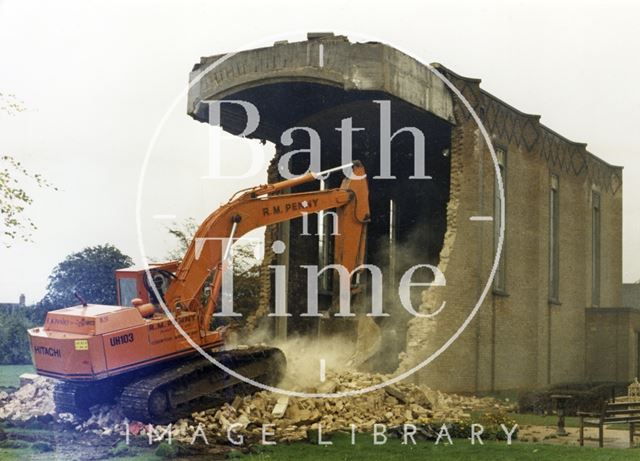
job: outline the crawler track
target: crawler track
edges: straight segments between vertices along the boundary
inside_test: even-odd
[[[86,416],[91,406],[115,401],[118,397],[123,411],[129,419],[153,423],[166,423],[232,399],[239,394],[246,394],[256,391],[253,387],[228,374],[201,356],[197,355],[171,363],[160,368],[138,370],[133,373],[92,383],[77,383],[67,382],[59,384],[53,392],[58,412],[69,412]],[[276,384],[281,378],[286,366],[286,361],[283,353],[279,349],[267,347],[249,347],[220,351],[211,353],[212,357],[229,368],[244,376],[266,384]]]
[[[63,382],[55,386],[54,391],[54,400],[56,407],[57,413],[72,413],[84,416],[89,415],[89,408],[95,405],[113,402],[119,393],[119,389],[114,387],[111,381],[107,380],[94,383],[89,383]]]

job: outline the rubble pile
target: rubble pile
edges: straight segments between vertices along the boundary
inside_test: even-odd
[[[62,413],[58,415],[58,421],[66,423],[74,427],[76,431],[87,433],[88,432],[103,436],[108,436],[116,434],[125,435],[126,431],[125,421],[126,419],[118,405],[96,405],[90,409],[90,416],[85,419],[79,418],[78,416],[68,413]]]
[[[310,398],[288,397],[264,391],[236,398],[220,407],[194,413],[188,418],[178,420],[171,425],[172,436],[175,440],[190,442],[199,426],[209,437],[226,439],[229,428],[250,440],[262,438],[263,425],[272,424],[273,440],[292,441],[308,438],[310,431],[317,432],[320,425],[324,434],[341,430],[351,430],[352,425],[360,432],[371,431],[374,424],[384,424],[391,428],[406,424],[453,423],[469,417],[470,411],[511,411],[513,407],[491,398],[480,398],[448,394],[407,383],[397,383],[364,394],[334,398]],[[0,419],[25,421],[45,415],[54,415],[53,381],[40,376],[0,402]],[[67,413],[57,414],[57,420],[68,424],[81,432],[89,432],[103,436],[118,435],[147,435],[147,426],[131,420],[127,426],[121,409],[116,405],[97,405],[91,409],[91,416],[84,420]],[[328,373],[326,381],[314,388],[303,388],[308,393],[336,393],[354,391],[383,382],[386,376],[354,372]],[[153,428],[158,434],[163,432],[169,427],[157,425]]]
[[[476,410],[513,410],[511,406],[491,398],[468,397],[443,393],[411,384],[400,383],[382,388],[365,394],[331,399],[286,397],[263,391],[244,397],[238,396],[234,401],[219,408],[195,413],[188,419],[182,419],[172,424],[172,435],[176,440],[190,441],[199,424],[205,432],[225,438],[230,427],[237,433],[244,433],[247,438],[259,440],[265,424],[273,424],[274,440],[283,441],[293,441],[307,438],[310,431],[317,432],[319,425],[325,433],[351,429],[353,424],[358,432],[371,431],[374,424],[384,424],[390,427],[397,427],[406,423],[423,424],[438,422],[453,423],[469,417],[469,412]],[[319,388],[304,391],[328,393],[352,391],[384,382],[384,376],[352,372],[344,372],[337,375],[329,375],[328,380]],[[162,431],[167,428],[158,426],[157,430]]]
[[[53,392],[54,382],[44,377],[36,376],[30,381],[21,386],[16,392],[9,394],[4,392],[0,396],[0,420],[25,421],[37,418],[48,417],[53,417],[55,414],[55,407],[53,399]]]

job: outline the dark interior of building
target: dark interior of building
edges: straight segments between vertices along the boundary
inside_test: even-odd
[[[406,323],[411,317],[402,307],[398,297],[398,283],[403,273],[415,264],[437,264],[446,228],[446,208],[449,197],[450,171],[451,125],[430,113],[381,92],[346,90],[341,87],[310,81],[288,81],[265,84],[233,92],[227,99],[249,101],[259,109],[260,125],[250,137],[274,142],[278,155],[309,147],[309,135],[301,130],[294,133],[292,146],[283,146],[279,140],[283,132],[292,127],[310,127],[319,133],[321,141],[321,168],[326,169],[341,165],[341,132],[337,130],[344,118],[351,118],[354,130],[352,138],[352,159],[360,160],[367,170],[370,193],[371,222],[368,227],[367,246],[367,263],[376,265],[382,270],[384,281],[384,310],[392,315],[380,321],[384,336],[393,335],[386,344],[394,344],[396,348],[383,348],[385,353],[397,355],[404,347]],[[318,237],[318,218],[314,216],[309,219],[309,235],[302,235],[302,219],[290,222],[288,309],[293,315],[287,325],[288,334],[308,334],[318,330],[317,320],[298,317],[306,308],[307,275],[300,265],[318,264],[320,268],[331,262],[331,244],[332,220],[327,215],[321,228],[322,237]],[[401,132],[391,142],[391,174],[395,179],[375,178],[381,174],[380,143],[381,105],[375,101],[391,101],[391,134],[404,127],[417,127],[425,135],[426,173],[432,179],[409,179],[414,174],[414,136],[408,132]],[[222,106],[222,126],[227,131],[237,134],[246,126],[246,115],[241,107],[229,104]],[[297,154],[291,158],[290,171],[295,174],[302,174],[309,170],[309,155]],[[321,306],[329,307],[331,290],[331,275],[323,286],[321,281]],[[337,171],[326,180],[325,188],[338,187],[344,175]],[[415,272],[413,282],[428,282],[432,274],[427,268]],[[413,306],[417,309],[420,304],[421,290],[418,286],[411,291]],[[201,105],[198,117],[207,120],[207,105]],[[299,191],[322,187],[319,182],[299,187]],[[365,296],[354,302],[364,304],[364,311],[369,309]],[[367,277],[362,278],[367,293]]]

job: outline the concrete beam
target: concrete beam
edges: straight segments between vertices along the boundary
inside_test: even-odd
[[[313,82],[341,88],[345,91],[373,91],[382,92],[399,99],[449,122],[454,123],[452,97],[443,82],[424,65],[388,45],[374,42],[362,43],[350,43],[346,37],[327,34],[310,34],[311,39],[296,43],[278,42],[270,47],[243,51],[230,55],[217,55],[203,58],[190,74],[191,86],[188,97],[188,114],[205,123],[207,111],[202,108],[202,101],[231,98],[234,93],[272,83],[283,82]]]

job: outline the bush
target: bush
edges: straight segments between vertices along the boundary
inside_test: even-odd
[[[166,442],[162,442],[155,451],[155,453],[158,457],[169,458],[173,458],[178,456],[180,450],[178,446],[173,444],[170,444]]]
[[[484,441],[489,440],[507,440],[507,435],[502,427],[503,424],[508,432],[516,425],[516,421],[503,411],[493,411],[482,414],[479,418],[464,417],[454,421],[433,422],[425,425],[417,425],[417,432],[416,437],[422,440],[428,440],[435,441],[439,436],[443,423],[452,439],[470,439],[471,435],[472,424],[480,424],[482,427],[481,439]],[[402,425],[390,430],[389,435],[399,438],[403,435]],[[519,428],[517,426],[512,434],[512,440],[516,440]]]
[[[545,389],[523,393],[518,399],[519,413],[550,414],[555,411],[553,399],[550,397],[555,394],[563,394],[572,396],[573,397],[565,402],[565,413],[568,415],[575,415],[579,411],[599,411],[607,400],[611,399],[613,395],[619,395],[626,394],[627,383],[604,382],[596,383],[580,382],[582,383],[567,383],[555,385]]]
[[[483,414],[478,421],[472,421],[468,418],[462,419],[453,423],[448,426],[448,431],[452,438],[458,438],[467,439],[471,437],[471,429],[472,423],[482,424],[483,430],[481,436],[483,440],[507,440],[507,436],[501,426],[502,423],[509,431],[517,423],[505,413],[500,411]],[[512,436],[513,440],[517,439],[518,429],[517,427]],[[436,434],[439,430],[439,425],[436,431]]]
[[[515,420],[502,411],[498,411],[496,412],[486,413],[481,416],[480,421],[484,428],[483,438],[486,438],[492,440],[499,440],[503,441],[507,440],[507,435],[501,426],[504,425],[510,431],[516,424]],[[518,430],[517,426],[512,436],[513,440],[517,439]]]
[[[110,455],[113,457],[122,457],[132,455],[134,454],[134,450],[128,445],[127,446],[126,442],[121,441],[117,443],[117,445],[110,450]]]
[[[226,459],[233,459],[244,458],[245,456],[245,454],[241,451],[236,449],[232,449],[225,455]]]

